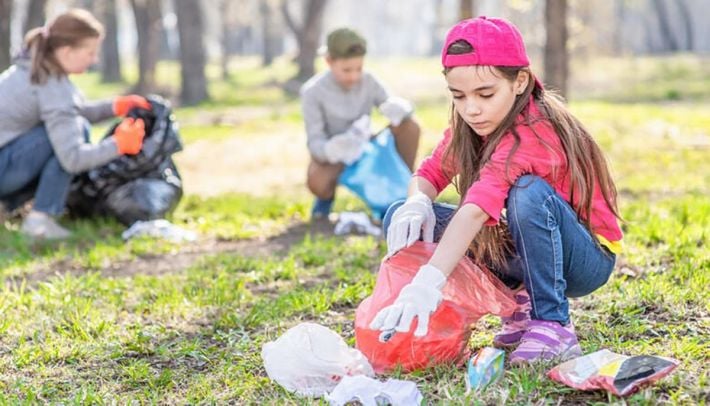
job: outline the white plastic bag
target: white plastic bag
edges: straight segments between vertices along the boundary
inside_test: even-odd
[[[291,392],[306,396],[321,396],[332,390],[344,376],[364,375],[369,376],[374,376],[374,372],[370,364],[359,350],[348,347],[344,340],[337,334],[326,327],[313,323],[306,322],[291,328],[275,341],[269,342],[264,345],[261,353],[265,368],[269,377]]]

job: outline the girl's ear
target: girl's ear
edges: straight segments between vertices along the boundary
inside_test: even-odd
[[[528,81],[530,80],[530,76],[529,72],[524,70],[520,70],[517,75],[514,85],[514,90],[517,96],[518,95],[522,94],[528,85]]]

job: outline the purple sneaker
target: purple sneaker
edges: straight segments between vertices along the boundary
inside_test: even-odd
[[[514,313],[509,317],[501,317],[502,325],[502,330],[493,338],[493,345],[498,348],[506,348],[516,346],[527,329],[530,316],[531,305],[529,296],[526,290],[523,289],[514,295],[518,306]]]
[[[510,360],[511,364],[517,364],[534,363],[540,361],[556,360],[562,361],[581,356],[582,352],[575,333],[573,324],[570,322],[566,327],[555,321],[533,320],[528,321],[528,329],[522,336],[520,345],[511,353]]]

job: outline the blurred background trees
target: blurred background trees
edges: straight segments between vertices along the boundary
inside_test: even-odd
[[[362,0],[356,2],[344,0],[0,0],[0,71],[11,64],[10,57],[20,49],[24,33],[69,7],[84,7],[89,9],[105,24],[106,32],[99,69],[104,82],[131,81],[136,92],[165,94],[185,104],[194,104],[209,98],[207,68],[213,63],[219,66],[221,78],[230,78],[230,57],[250,55],[260,58],[262,66],[268,66],[281,56],[290,59],[297,69],[287,89],[292,90],[315,73],[318,51],[328,30],[347,25],[360,30],[369,41],[368,53],[374,57],[405,56],[428,57],[438,55],[447,28],[460,19],[478,15],[499,16],[510,19],[521,29],[533,62],[533,68],[548,86],[566,94],[571,59],[582,60],[590,55],[634,55],[679,52],[710,53],[710,27],[703,19],[710,14],[710,2],[703,0],[417,0],[400,1]],[[156,66],[163,61],[174,61],[180,65],[180,80],[170,84],[156,83]]]

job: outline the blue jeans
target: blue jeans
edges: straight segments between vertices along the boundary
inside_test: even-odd
[[[10,143],[0,148],[0,199],[11,210],[20,206],[34,197],[34,210],[54,216],[60,215],[64,209],[72,178],[72,175],[63,169],[56,157],[44,126],[42,125],[33,128]]]
[[[532,307],[531,318],[539,320],[557,321],[563,324],[569,323],[569,305],[567,297],[580,297],[591,293],[606,283],[613,269],[616,257],[605,248],[599,246],[584,225],[579,222],[573,209],[544,179],[531,175],[524,175],[517,180],[509,192],[506,202],[508,228],[515,246],[517,256],[509,259],[507,269],[495,270],[507,277],[522,281],[531,299]],[[435,231],[435,242],[440,239],[455,210],[454,206],[435,203],[434,210],[437,220]],[[404,202],[397,202],[391,206],[382,223],[386,234],[393,212]]]

